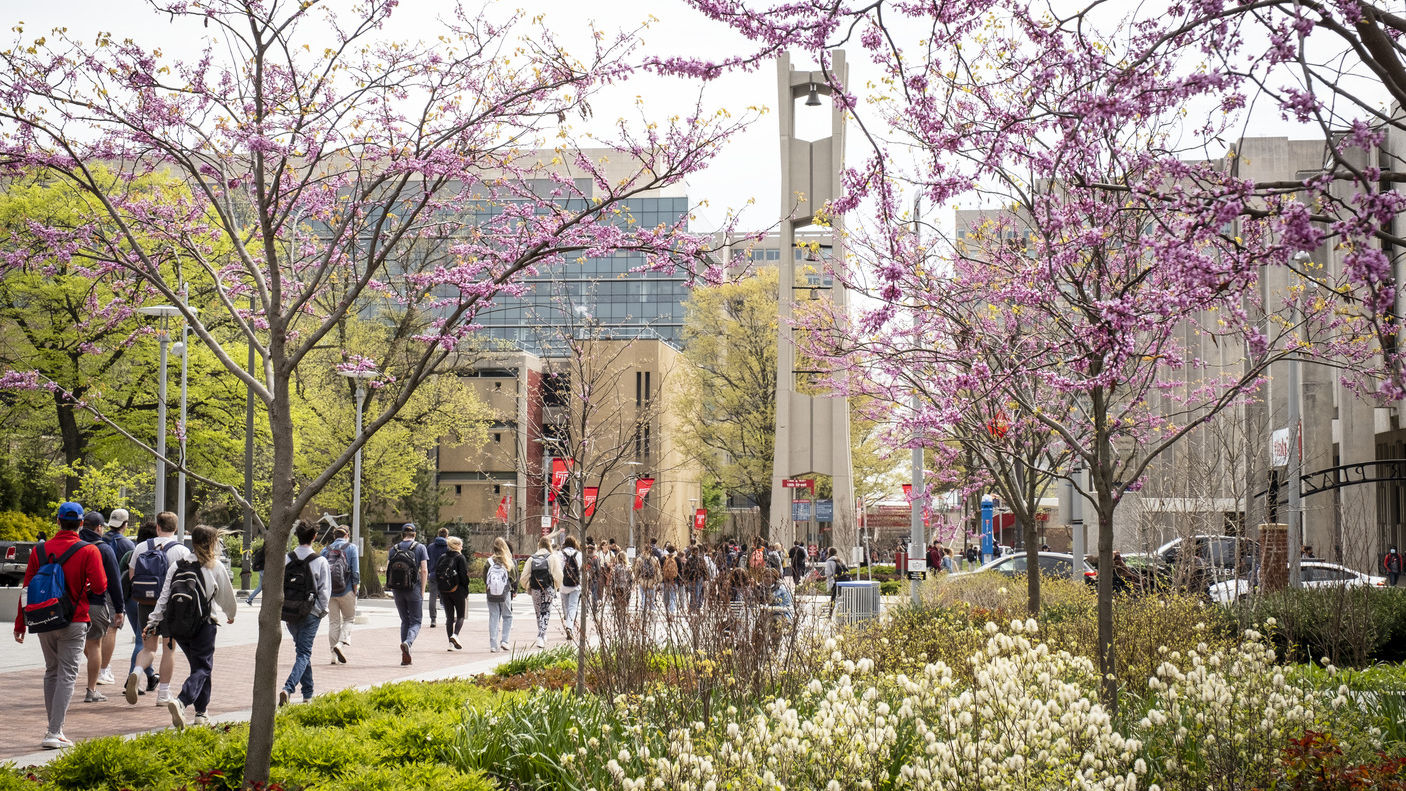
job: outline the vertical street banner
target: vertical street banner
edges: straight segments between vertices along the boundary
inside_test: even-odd
[[[644,501],[652,487],[654,483],[654,478],[640,478],[636,479],[635,492],[635,497],[633,510],[642,510]]]
[[[707,508],[697,508],[694,517],[694,529],[698,531],[702,531],[706,528]]]
[[[593,516],[598,496],[598,491],[599,487],[593,486],[588,486],[583,489],[584,509],[584,518],[589,520]]]
[[[905,499],[911,501],[912,497],[912,483],[905,483],[901,485]]]
[[[553,458],[551,465],[551,481],[549,493],[549,502],[554,502],[567,481],[574,461],[573,459]]]
[[[505,522],[508,522],[509,506],[510,496],[504,496],[500,501],[500,502],[495,513],[495,519]]]

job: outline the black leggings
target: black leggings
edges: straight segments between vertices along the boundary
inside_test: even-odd
[[[462,585],[458,590],[451,592],[443,592],[439,593],[445,613],[445,625],[447,636],[454,636],[459,634],[464,621],[466,608],[467,590]]]

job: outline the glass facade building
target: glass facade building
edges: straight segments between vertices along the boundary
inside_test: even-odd
[[[478,314],[477,320],[483,327],[481,334],[523,351],[549,357],[558,353],[565,340],[587,329],[595,337],[626,339],[639,338],[663,340],[678,349],[682,344],[683,304],[688,297],[687,273],[681,269],[672,272],[634,271],[646,263],[642,254],[619,252],[555,266],[548,272],[523,279],[528,291],[520,296],[500,295],[493,307]],[[675,224],[687,216],[690,206],[686,197],[643,197],[626,200],[619,223],[633,219],[635,228]]]

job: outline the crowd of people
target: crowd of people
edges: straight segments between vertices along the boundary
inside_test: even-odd
[[[189,544],[178,539],[177,515],[162,511],[128,538],[129,512],[117,507],[106,516],[69,501],[58,508],[55,535],[39,544],[30,555],[13,637],[20,643],[33,634],[45,658],[44,697],[48,724],[41,746],[52,750],[72,745],[62,732],[83,659],[87,657],[84,703],[107,702],[101,687],[118,683],[110,667],[119,630],[130,628],[135,642],[121,690],[127,705],[152,692],[178,729],[208,721],[218,625],[233,623],[238,610],[229,572],[220,562],[220,531],[202,524],[190,530]],[[701,610],[711,597],[730,606],[754,605],[790,622],[794,612],[794,588],[808,578],[823,578],[833,591],[851,572],[832,548],[818,564],[799,541],[786,550],[778,543],[725,541],[712,546],[697,542],[681,547],[652,540],[632,558],[617,541],[564,536],[558,544],[542,537],[532,554],[519,561],[500,537],[481,570],[487,602],[489,652],[510,649],[516,596],[530,600],[537,648],[545,647],[554,612],[571,641],[583,597],[622,618],[629,612],[673,614]],[[316,525],[299,520],[292,531],[297,545],[284,555],[282,619],[293,644],[295,662],[278,692],[279,706],[314,696],[313,652],[323,620],[327,621],[330,662],[345,665],[352,657],[352,634],[362,562],[345,526],[335,526],[320,552]],[[384,577],[399,616],[401,665],[410,666],[426,609],[433,632],[442,609],[448,650],[460,650],[473,568],[462,541],[441,528],[428,545],[418,541],[416,525],[405,524],[388,552]],[[171,689],[177,650],[184,654],[190,670],[178,691]]]

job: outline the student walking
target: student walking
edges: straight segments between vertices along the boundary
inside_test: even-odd
[[[442,527],[437,530],[436,538],[427,545],[427,568],[432,572],[437,569],[440,560],[448,550],[447,545],[449,532],[447,528]],[[442,598],[434,586],[430,586],[427,594],[430,619],[430,630],[436,629],[437,611],[437,605]]]
[[[536,648],[544,648],[551,607],[556,589],[561,586],[562,576],[560,558],[551,552],[549,539],[545,537],[539,539],[538,548],[524,564],[519,582],[519,586],[529,591],[533,604],[537,620],[537,633]]]
[[[358,548],[349,541],[349,529],[343,525],[337,525],[333,531],[334,540],[322,551],[322,557],[327,560],[330,586],[329,609],[329,642],[333,663],[346,663],[350,645],[350,636],[357,603],[360,578]]]
[[[801,541],[795,541],[788,554],[790,565],[790,575],[793,586],[799,586],[808,567],[809,555]]]
[[[79,539],[78,532],[85,511],[77,502],[64,502],[58,509],[56,519],[58,529],[54,537],[43,541],[31,551],[22,582],[26,595],[17,611],[14,633],[15,642],[23,644],[27,631],[36,635],[45,661],[43,688],[48,727],[40,745],[45,749],[58,749],[72,746],[73,742],[64,736],[63,731],[89,624],[89,595],[108,589],[100,552],[90,544]]]
[[[514,561],[505,540],[499,537],[494,540],[492,556],[485,568],[485,581],[489,618],[489,644],[490,652],[509,649],[509,636],[513,620],[512,603],[515,594],[514,577]]]
[[[156,536],[157,532],[155,522],[147,519],[139,527],[133,548],[119,557],[119,567],[124,596],[124,612],[127,624],[134,636],[134,642],[129,661],[129,673],[137,669],[136,665],[137,659],[143,647],[143,638],[137,603],[132,594],[131,587],[131,560],[136,552],[136,547]],[[138,685],[138,694],[143,695],[156,689],[157,679],[155,672],[149,666],[143,669],[146,679],[145,687]]]
[[[141,673],[149,669],[156,655],[158,639],[161,644],[156,704],[163,706],[170,700],[169,681],[173,673],[175,644],[169,637],[147,628],[150,617],[163,591],[169,568],[177,562],[191,559],[191,554],[175,536],[177,527],[176,514],[163,510],[156,518],[157,536],[137,545],[130,562],[131,592],[138,605],[138,619],[142,637],[142,647],[133,669],[129,674],[124,689],[124,695],[129,704],[136,705]]]
[[[179,693],[166,703],[175,728],[184,729],[188,723],[185,713],[186,707],[194,707],[194,725],[208,724],[207,710],[211,696],[213,662],[218,619],[214,612],[216,604],[224,612],[227,624],[233,624],[237,610],[236,599],[229,576],[217,561],[219,534],[213,527],[198,524],[191,533],[194,559],[180,561],[170,567],[162,593],[149,619],[148,630],[170,634],[187,658],[190,671]]]
[[[312,699],[314,692],[311,658],[314,641],[321,619],[328,611],[331,589],[327,560],[313,551],[311,544],[318,532],[315,525],[299,520],[294,529],[299,545],[284,557],[284,599],[281,616],[294,642],[295,660],[292,669],[279,694],[279,706],[290,703],[292,693],[300,686],[304,703]]]
[[[850,580],[849,569],[840,557],[835,547],[829,547],[827,553],[827,559],[825,563],[825,576],[830,595],[830,603],[829,612],[833,615],[836,601],[840,589],[838,583]]]
[[[392,591],[400,621],[400,647],[402,654],[401,666],[412,665],[411,650],[421,628],[423,609],[423,601],[428,581],[428,552],[424,546],[416,541],[416,526],[412,523],[407,523],[402,526],[401,541],[391,548],[388,559],[386,588]]]
[[[564,546],[559,555],[559,562],[562,570],[561,579],[562,608],[566,640],[574,640],[574,629],[578,615],[582,581],[583,558],[574,536],[568,536],[564,542]]]
[[[96,511],[87,511],[78,534],[80,541],[92,544],[99,550],[107,582],[106,590],[89,592],[89,626],[86,636],[84,650],[87,674],[84,703],[106,702],[106,697],[95,689],[100,682],[101,671],[105,668],[102,660],[103,644],[109,632],[121,629],[124,611],[122,584],[115,554],[100,532],[105,520],[101,513]]]
[[[111,511],[106,523],[108,529],[101,537],[113,551],[114,558],[118,559],[118,569],[122,568],[120,559],[135,548],[132,540],[125,536],[129,518],[128,510],[117,508]],[[124,617],[114,617],[115,627],[107,629],[101,642],[100,657],[100,671],[96,684],[107,685],[115,684],[115,679],[110,670],[111,659],[115,651],[117,634],[121,630]],[[117,605],[114,616],[126,616],[126,591],[125,578],[119,571],[116,582],[124,601]],[[114,580],[109,579],[110,586]]]
[[[456,536],[446,538],[446,551],[440,558],[435,570],[435,586],[445,612],[445,623],[447,636],[452,649],[457,650],[463,647],[458,637],[465,618],[469,578],[469,569],[467,560],[462,553],[463,541]]]
[[[652,610],[657,598],[660,584],[661,565],[652,551],[643,553],[636,559],[633,573],[640,589],[640,601],[642,613],[647,616]]]

